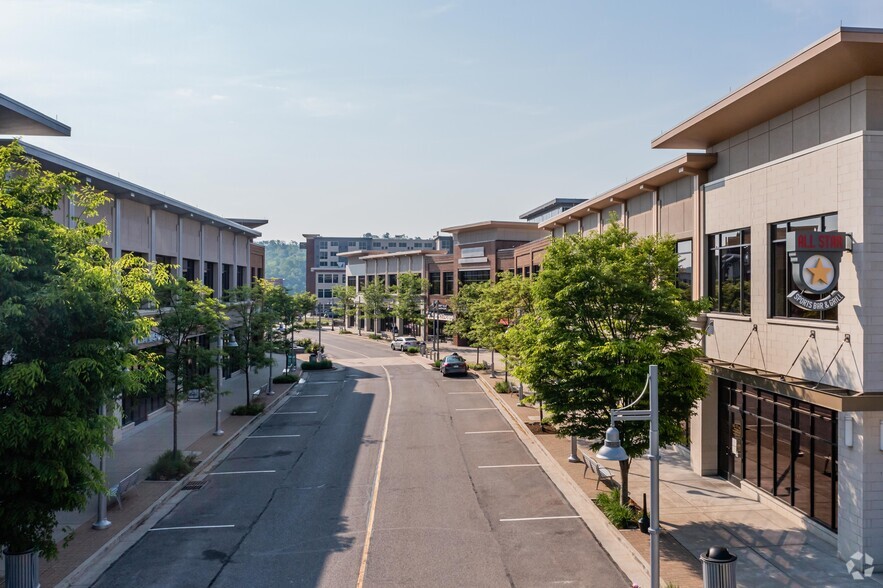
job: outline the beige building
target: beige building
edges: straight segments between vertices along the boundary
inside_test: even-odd
[[[602,230],[612,212],[638,234],[669,234],[676,238],[681,259],[680,282],[695,296],[709,296],[714,310],[700,320],[706,327],[703,343],[710,380],[708,397],[701,402],[688,430],[693,469],[701,474],[723,476],[748,494],[777,507],[835,546],[844,560],[857,551],[883,559],[883,253],[883,30],[841,28],[652,141],[653,148],[698,149],[540,224],[554,236]],[[515,250],[539,256],[541,249],[530,245]]]

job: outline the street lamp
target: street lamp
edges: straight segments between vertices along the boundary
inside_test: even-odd
[[[629,456],[621,444],[618,430],[615,426],[615,421],[650,421],[650,444],[648,457],[650,461],[650,525],[649,529],[650,541],[650,588],[659,588],[660,577],[659,568],[659,422],[658,390],[658,365],[649,365],[647,384],[637,399],[625,408],[611,410],[611,425],[606,431],[604,445],[597,454],[598,459],[614,461],[627,461]],[[639,401],[650,386],[650,410],[629,409]]]
[[[217,366],[216,389],[216,428],[213,435],[220,436],[225,433],[220,426],[220,417],[221,413],[220,400],[221,392],[222,364],[223,358],[222,353],[219,353]],[[225,347],[234,348],[239,347],[232,330],[228,341]],[[218,335],[218,343],[219,349],[223,352],[224,346],[224,334],[223,332]]]
[[[433,344],[434,360],[439,360],[439,336],[438,332],[439,328],[439,316],[440,304],[438,300],[434,300],[430,305],[430,310],[433,315],[434,319]]]

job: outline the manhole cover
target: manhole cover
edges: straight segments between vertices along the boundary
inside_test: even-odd
[[[202,488],[207,484],[207,480],[192,480],[183,485],[183,490],[198,490]]]

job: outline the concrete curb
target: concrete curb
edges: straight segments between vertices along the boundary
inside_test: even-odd
[[[560,465],[507,404],[499,399],[491,384],[487,382],[484,375],[478,374],[477,379],[486,394],[510,423],[518,436],[552,481],[580,516],[601,546],[632,582],[640,586],[650,586],[649,565],[628,541],[621,534]]]
[[[190,473],[159,497],[156,501],[113,536],[93,554],[57,584],[55,588],[77,588],[90,586],[127,550],[145,535],[153,525],[144,522],[155,523],[171,511],[184,497],[180,492],[184,485],[194,479],[204,479],[202,472],[233,451],[247,437],[242,433],[254,430],[275,412],[275,409],[258,415],[229,436],[223,443],[216,448]],[[294,383],[283,392],[274,396],[272,404],[275,408],[278,400],[289,394],[297,386],[304,382],[305,375],[301,372],[299,382]]]

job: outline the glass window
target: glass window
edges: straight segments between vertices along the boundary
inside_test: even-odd
[[[454,276],[453,272],[443,272],[443,290],[442,294],[446,295],[450,295],[454,294]]]
[[[693,282],[693,272],[692,239],[685,239],[676,243],[678,258],[677,286],[685,292],[687,298],[692,298]]]
[[[792,277],[791,265],[786,250],[786,234],[797,229],[810,229],[818,231],[836,231],[838,224],[837,214],[830,214],[779,223],[771,226],[771,258],[770,288],[771,292],[770,313],[771,317],[806,318],[821,320],[836,321],[838,317],[837,307],[826,311],[811,311],[800,308],[788,301],[787,295],[796,289]],[[822,296],[806,292],[805,297],[817,300]]]
[[[436,295],[441,294],[441,276],[440,272],[429,272],[429,284],[430,288],[429,295]]]
[[[750,229],[745,229],[709,236],[709,296],[712,301],[712,309],[719,312],[750,315]]]
[[[490,280],[490,270],[468,270],[468,271],[459,271],[459,281],[461,285],[479,282],[486,282]]]
[[[393,287],[397,285],[397,275],[395,274],[388,274],[387,277],[387,284],[389,287]]]

